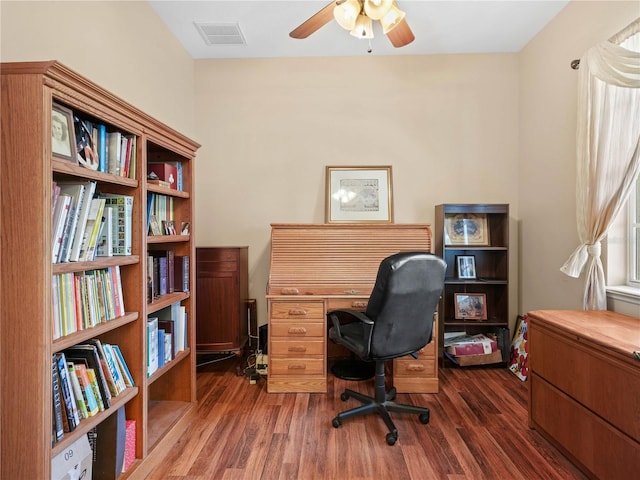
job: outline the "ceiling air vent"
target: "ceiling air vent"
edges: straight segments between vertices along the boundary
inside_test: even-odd
[[[247,45],[238,24],[236,23],[205,23],[193,22],[207,45]]]

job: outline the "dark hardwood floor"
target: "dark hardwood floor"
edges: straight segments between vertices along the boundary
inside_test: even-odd
[[[527,386],[504,368],[440,369],[440,392],[436,394],[398,394],[396,401],[426,406],[432,410],[429,424],[422,425],[415,414],[391,414],[400,434],[397,443],[392,447],[385,442],[386,426],[377,415],[349,419],[339,428],[333,428],[331,421],[337,412],[358,405],[356,400],[340,401],[340,394],[346,386],[372,395],[374,381],[350,382],[330,376],[328,394],[267,394],[265,378],[251,386],[248,378],[236,375],[237,361],[233,359],[198,367],[198,417],[158,467],[147,476],[147,480],[274,479],[446,479],[451,480],[586,479],[559,451],[527,426]]]

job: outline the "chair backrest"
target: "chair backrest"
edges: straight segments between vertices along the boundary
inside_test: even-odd
[[[441,258],[426,252],[404,252],[388,256],[381,262],[374,287],[367,306],[366,315],[375,322],[368,357],[373,360],[377,359],[394,358],[418,351],[431,341],[434,317],[443,287],[446,264]]]

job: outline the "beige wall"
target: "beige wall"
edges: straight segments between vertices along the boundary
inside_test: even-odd
[[[161,121],[194,139],[194,62],[178,41],[171,34],[146,1],[1,1],[0,6],[0,59],[4,62],[57,60]]]
[[[196,237],[197,245],[249,245],[251,295],[259,300],[260,323],[266,322],[264,295],[268,272],[270,222],[322,222],[324,218],[324,169],[326,165],[393,165],[395,222],[433,222],[435,204],[460,202],[507,203],[511,204],[512,285],[511,317],[535,308],[579,308],[583,281],[570,279],[557,270],[576,245],[574,155],[576,74],[568,64],[594,43],[607,38],[640,14],[637,2],[572,2],[520,54],[401,57],[362,56],[353,58],[193,61],[145,2],[0,2],[1,61],[58,60],[202,144],[197,166]]]
[[[516,54],[443,56],[244,60],[196,61],[197,135],[203,142],[197,166],[197,245],[250,245],[250,294],[259,300],[259,322],[266,322],[264,296],[268,274],[270,222],[323,223],[325,202],[324,181],[326,165],[391,165],[393,169],[393,196],[396,223],[433,222],[435,204],[467,202],[510,203],[513,218],[518,218],[517,158],[518,154],[518,83],[517,58]],[[512,318],[516,315],[517,276],[513,270]],[[517,237],[512,235],[512,245],[517,246]],[[518,257],[514,247],[513,264]]]
[[[605,40],[640,16],[640,4],[636,1],[614,2],[586,2],[571,2],[557,17],[520,52],[520,122],[519,200],[521,256],[519,264],[521,310],[581,308],[584,284],[584,275],[577,279],[566,276],[559,269],[578,244],[576,221],[575,190],[576,163],[575,144],[578,73],[570,68],[570,62],[595,44]],[[614,309],[640,317],[639,306],[618,302]]]

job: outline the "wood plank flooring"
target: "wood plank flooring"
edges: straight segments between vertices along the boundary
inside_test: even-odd
[[[331,422],[337,412],[359,405],[356,400],[340,401],[340,394],[345,387],[373,394],[373,381],[349,382],[330,376],[328,394],[267,394],[265,378],[252,385],[247,378],[236,375],[237,360],[231,359],[198,368],[198,418],[180,438],[167,457],[147,476],[147,480],[305,479],[399,479],[496,480],[573,479],[582,480],[586,478],[558,451],[527,425],[527,386],[504,368],[440,369],[440,392],[436,394],[398,394],[396,401],[426,406],[431,409],[430,424],[422,425],[415,414],[391,414],[400,434],[395,446],[386,445],[385,437],[387,431],[383,421],[376,415],[347,419],[340,428],[333,428]]]

